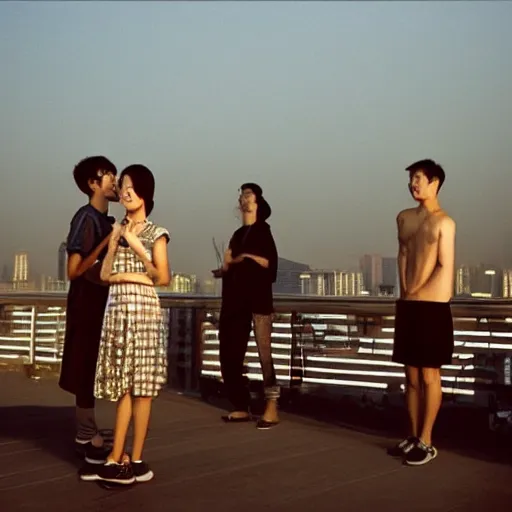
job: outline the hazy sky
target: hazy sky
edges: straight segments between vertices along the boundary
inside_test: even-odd
[[[399,210],[410,205],[404,168],[413,161],[428,157],[440,161],[448,176],[441,194],[442,203],[458,223],[458,261],[509,263],[512,257],[509,222],[512,161],[512,3],[508,2],[291,2],[161,3],[133,2],[1,2],[0,7],[0,167],[2,174],[0,193],[0,263],[11,264],[15,250],[28,250],[33,270],[56,275],[57,246],[65,238],[73,212],[86,201],[73,182],[71,172],[77,161],[88,155],[105,154],[119,167],[142,162],[152,169],[158,182],[153,219],[172,231],[170,251],[173,270],[204,274],[216,264],[211,238],[227,240],[238,224],[234,211],[239,185],[246,181],[258,181],[274,210],[270,220],[281,256],[325,268],[350,268],[364,252],[396,254],[395,216]]]

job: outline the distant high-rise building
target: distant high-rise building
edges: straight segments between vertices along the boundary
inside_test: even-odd
[[[209,278],[211,279],[204,279],[201,283],[199,288],[199,292],[204,295],[219,295],[218,288],[220,288],[220,281],[219,279],[215,279]]]
[[[463,265],[458,267],[456,271],[455,282],[455,295],[458,296],[471,295],[470,276],[470,267]]]
[[[503,283],[503,279],[502,270],[492,265],[481,264],[476,267],[470,267],[469,271],[470,279],[470,290],[471,296],[476,297],[490,298],[495,297],[502,297],[503,293],[502,287]]]
[[[42,275],[41,280],[40,291],[66,291],[67,285],[66,281],[59,280],[53,277]]]
[[[57,276],[59,281],[66,282],[67,280],[67,253],[66,249],[67,247],[65,242],[62,242],[59,247],[58,252],[58,261]]]
[[[337,290],[338,291],[337,295],[344,296],[359,296],[363,294],[364,289],[364,285],[363,276],[361,272],[340,272],[337,277],[339,284]]]
[[[379,296],[384,297],[392,297],[396,296],[396,293],[397,287],[393,285],[384,285],[384,284],[379,286]]]
[[[309,265],[292,261],[284,258],[278,258],[278,268],[276,281],[273,286],[273,292],[277,294],[301,294],[301,275],[304,271],[308,271],[310,269]]]
[[[323,271],[315,270],[309,270],[311,271],[304,272],[300,275],[301,285],[301,295],[313,295],[322,296],[326,295],[326,284]]]
[[[364,289],[372,295],[379,295],[379,287],[383,282],[383,258],[379,255],[364,255],[360,260],[360,270],[363,276]]]
[[[361,272],[351,272],[332,270],[310,270],[300,274],[301,282],[301,291],[303,295],[336,296],[358,296],[363,294],[363,277]]]
[[[197,279],[196,275],[192,274],[185,274],[177,273],[172,275],[172,278],[169,290],[174,293],[189,294],[193,293],[197,293]]]
[[[24,283],[28,282],[29,271],[28,254],[25,252],[19,252],[15,254],[13,277],[13,282],[18,283]]]
[[[508,284],[506,272],[492,265],[481,264],[477,266],[472,266],[462,265],[457,268],[455,275],[454,291],[456,296],[469,296],[477,298],[488,298],[505,296],[506,290]]]
[[[1,279],[1,281],[5,283],[10,281],[10,275],[8,266],[5,264],[4,263]]]
[[[512,271],[511,269],[507,269],[503,271],[503,284],[502,282],[503,295],[502,293],[503,298],[512,298]]]
[[[382,285],[386,291],[386,294],[393,295],[397,295],[399,291],[398,266],[398,262],[396,257],[382,257],[382,282],[379,286],[380,294],[382,294]]]

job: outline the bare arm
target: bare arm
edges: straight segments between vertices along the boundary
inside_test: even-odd
[[[235,265],[242,262],[246,258],[252,259],[265,268],[268,268],[269,264],[268,260],[262,257],[246,253],[238,255],[236,258],[232,258],[231,248],[227,250],[225,254],[224,262],[222,268],[212,271],[216,278],[222,277],[223,273],[227,272],[231,265]]]
[[[112,271],[114,258],[118,248],[119,240],[120,236],[118,234],[114,234],[110,241],[108,251],[103,261],[100,273],[100,280],[108,282],[112,282]]]
[[[407,249],[406,244],[402,243],[400,235],[401,227],[403,223],[403,219],[400,213],[397,217],[397,226],[399,246],[398,256],[397,258],[399,275],[400,293],[400,298],[404,298],[407,292],[406,287],[406,273],[407,253]]]
[[[427,285],[437,280],[442,276],[445,277],[447,272],[450,274],[453,282],[453,278],[455,259],[455,242],[456,226],[454,221],[449,217],[445,217],[440,223],[438,258],[437,264],[429,280],[426,284]]]
[[[277,262],[278,258],[276,245],[269,226],[267,225],[262,225],[255,233],[256,237],[254,241],[256,243],[254,251],[256,254],[249,252],[243,253],[240,257],[251,259],[257,263],[260,266],[266,269],[270,269],[274,275],[277,270]]]
[[[248,258],[253,260],[257,263],[264,268],[268,268],[269,266],[269,260],[266,258],[259,256],[245,253],[236,258],[235,261],[239,258],[243,259],[244,258]]]
[[[150,277],[146,274],[142,273],[119,273],[110,276],[109,281],[110,284],[119,283],[136,283],[151,286],[155,285],[154,284]]]
[[[146,251],[146,249],[143,244],[140,240],[137,235],[125,233],[125,238],[128,243],[130,247],[134,252],[140,261],[144,264],[146,271],[148,275],[151,279],[155,279],[157,276],[158,271],[157,271],[156,267],[148,257]]]
[[[67,267],[68,279],[71,281],[79,277],[91,268],[97,260],[100,254],[108,244],[111,236],[111,234],[104,238],[100,243],[85,259],[80,254],[74,253],[69,256]]]
[[[440,221],[439,228],[438,254],[437,263],[435,268],[428,280],[423,286],[416,286],[412,289],[408,291],[408,295],[415,295],[421,290],[430,287],[435,287],[440,283],[444,282],[447,277],[451,280],[453,285],[453,280],[455,257],[455,240],[456,226],[454,221],[449,217],[445,217]]]
[[[114,258],[118,249],[119,241],[122,234],[125,228],[117,223],[114,223],[109,242],[107,254],[104,259],[101,267],[100,276],[100,280],[107,282],[112,282],[112,271]]]
[[[98,285],[108,285],[108,283],[102,281],[100,277],[102,262],[96,261],[91,268],[90,268],[83,274],[86,279],[91,282]]]
[[[153,255],[152,261],[147,255],[145,247],[136,235],[125,233],[125,238],[133,251],[144,265],[148,276],[154,285],[159,286],[167,286],[170,282],[170,274],[167,255],[167,242],[166,237],[162,236],[156,240],[153,246],[152,257]]]
[[[456,225],[453,219],[446,217],[442,222],[440,228],[439,250],[438,261],[439,266],[444,267],[442,268],[453,270],[455,263],[455,245]]]
[[[165,236],[162,236],[156,240],[153,246],[153,263],[149,262],[154,269],[152,279],[156,286],[168,286],[171,281],[171,272],[169,268],[169,260],[167,256],[167,241]]]
[[[218,269],[212,270],[212,273],[215,278],[222,278],[223,274],[227,272],[229,268],[229,266],[233,263],[238,263],[233,260],[231,247],[229,247],[225,250],[224,255],[224,257],[222,266]]]
[[[232,252],[231,247],[228,247],[225,252],[224,255],[223,265],[220,269],[224,272],[228,270],[230,264],[233,263]]]

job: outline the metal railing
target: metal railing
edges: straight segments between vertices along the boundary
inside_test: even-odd
[[[276,313],[273,325],[273,355],[280,384],[290,389],[302,390],[335,389],[344,393],[370,396],[375,400],[387,400],[402,394],[404,377],[402,366],[391,362],[393,338],[394,300],[389,298],[360,298],[277,296],[275,300]],[[453,401],[485,406],[509,396],[511,387],[512,327],[512,300],[481,300],[453,300],[452,306],[455,334],[455,351],[452,363],[443,368],[442,377],[443,390]],[[169,381],[171,386],[189,390],[199,390],[204,379],[221,380],[217,331],[220,297],[160,293],[161,303],[169,320]],[[66,294],[57,292],[35,293],[16,292],[0,295],[0,360],[18,361],[30,365],[60,364],[61,359],[65,329],[65,312]],[[262,380],[255,341],[252,332],[246,359],[247,376],[252,380]]]

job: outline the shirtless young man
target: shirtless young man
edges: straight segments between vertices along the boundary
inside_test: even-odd
[[[437,457],[437,450],[432,444],[432,431],[442,400],[440,366],[451,363],[454,345],[453,326],[450,304],[453,290],[455,240],[456,224],[439,205],[438,193],[445,179],[445,174],[441,166],[428,159],[414,163],[406,169],[410,175],[409,189],[414,199],[419,203],[418,207],[404,210],[397,215],[399,247],[398,261],[400,282],[400,297],[396,306],[394,347],[392,360],[405,365],[406,377],[406,399],[410,422],[410,436],[388,451],[391,456],[403,456],[407,465],[422,465]]]

